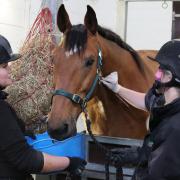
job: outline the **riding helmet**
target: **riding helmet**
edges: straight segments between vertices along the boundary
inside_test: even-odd
[[[20,58],[22,56],[19,54],[13,54],[12,49],[9,42],[4,36],[0,35],[0,64],[5,63],[7,63],[11,61],[14,61]]]
[[[159,51],[155,58],[149,57],[152,61],[153,60],[157,61],[160,65],[161,68],[161,66],[168,70],[170,70],[174,76],[180,80],[180,40],[176,39],[177,40],[173,40],[169,41],[162,46]]]

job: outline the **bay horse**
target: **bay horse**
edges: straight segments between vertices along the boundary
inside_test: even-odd
[[[76,121],[87,101],[93,97],[100,102],[104,109],[105,114],[99,128],[106,135],[133,138],[142,138],[146,132],[146,119],[148,114],[134,107],[120,99],[113,93],[100,83],[97,83],[101,71],[102,76],[105,76],[114,71],[118,71],[119,83],[128,88],[141,92],[146,92],[152,84],[154,80],[154,69],[149,66],[145,61],[141,59],[136,51],[123,41],[118,35],[113,32],[98,25],[96,15],[93,9],[89,6],[87,6],[87,11],[84,20],[84,24],[71,25],[68,14],[65,9],[64,5],[61,5],[58,11],[57,18],[57,24],[60,30],[63,34],[63,40],[59,46],[55,47],[52,60],[54,65],[53,76],[54,88],[55,90],[53,94],[51,110],[49,114],[48,125],[48,132],[52,138],[61,140],[67,138],[76,134]]]

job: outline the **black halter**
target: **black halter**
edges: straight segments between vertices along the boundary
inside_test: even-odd
[[[98,50],[98,55],[97,70],[95,78],[92,85],[91,85],[90,89],[84,98],[83,99],[80,95],[71,93],[66,91],[67,90],[61,89],[54,90],[52,93],[54,95],[52,96],[57,95],[63,96],[68,98],[73,102],[80,105],[83,110],[86,108],[87,103],[90,99],[101,76],[102,59],[102,52],[100,48]]]

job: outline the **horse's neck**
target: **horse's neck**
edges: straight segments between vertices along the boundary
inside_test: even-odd
[[[102,47],[103,51],[103,68],[102,73],[104,77],[114,71],[118,71],[119,83],[128,88],[139,91],[144,92],[149,88],[152,82],[148,83],[149,80],[146,78],[144,73],[137,68],[139,68],[135,62],[131,54],[126,50],[125,50],[114,43],[104,39],[100,42],[105,46]],[[111,125],[116,126],[118,125],[127,129],[127,133],[121,130],[122,134],[119,135],[125,136],[132,131],[130,126],[136,126],[141,128],[141,123],[144,125],[142,122],[137,120],[137,118],[142,117],[144,120],[146,115],[141,112],[135,108],[121,100],[119,100],[115,94],[106,88],[101,84],[97,91],[97,95],[102,104],[104,108],[105,114],[108,121],[107,126],[107,130]],[[137,135],[133,137],[141,137],[138,131],[133,133]],[[148,66],[144,66],[144,71],[148,70]],[[114,135],[109,133],[108,135]],[[140,113],[142,115],[137,115]],[[142,65],[144,65],[143,63],[142,61]],[[145,127],[144,130],[145,132]]]
[[[118,71],[119,83],[122,85],[128,88],[139,91],[144,92],[147,90],[147,86],[150,87],[154,79],[153,76],[153,71],[151,71],[151,69],[144,61],[140,59],[141,67],[142,65],[143,69],[140,69],[137,64],[134,58],[129,51],[122,48],[116,44],[103,38],[102,37],[100,42],[104,44],[103,49],[103,66],[102,73],[104,77],[114,71]],[[142,86],[142,84],[149,84],[146,86]]]

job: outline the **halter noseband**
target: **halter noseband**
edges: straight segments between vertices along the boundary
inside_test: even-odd
[[[90,99],[92,95],[92,94],[94,91],[98,81],[99,81],[101,75],[102,59],[102,52],[100,48],[98,48],[98,55],[97,70],[95,78],[92,85],[91,86],[88,92],[84,98],[83,99],[80,95],[71,93],[66,91],[63,89],[59,89],[55,90],[52,92],[53,96],[58,95],[66,97],[72,101],[73,102],[80,105],[83,110],[86,108],[87,103]]]

